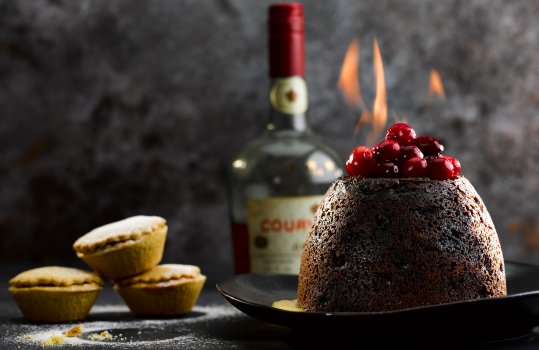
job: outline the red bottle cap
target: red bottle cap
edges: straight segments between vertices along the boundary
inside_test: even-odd
[[[305,70],[304,30],[303,5],[299,3],[280,3],[269,6],[269,19],[268,23],[269,31],[269,61],[270,77],[305,76]]]

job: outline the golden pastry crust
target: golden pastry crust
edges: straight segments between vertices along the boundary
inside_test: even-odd
[[[69,286],[89,284],[93,284],[97,286],[103,286],[103,281],[97,274],[82,270],[73,268],[54,266],[48,266],[25,271],[19,274],[10,280],[11,286],[16,287],[56,286]]]
[[[95,291],[99,291],[102,289],[102,285],[94,283],[86,283],[82,284],[65,286],[45,286],[47,285],[22,287],[10,286],[9,289],[10,293],[21,291],[26,291],[55,292],[59,293],[66,292],[72,292]]]
[[[77,286],[67,286],[65,287],[30,287],[26,288],[10,287],[9,291],[15,300],[20,309],[26,318],[33,321],[44,322],[68,322],[85,319],[100,292],[101,287],[95,288],[88,290],[83,290]]]
[[[167,232],[167,225],[150,235],[146,235],[136,241],[119,243],[105,249],[99,250],[92,254],[83,254],[77,253],[77,256],[96,271],[102,276],[116,280],[122,279],[142,273],[149,270],[161,262],[165,244]]]
[[[49,266],[23,272],[11,279],[9,290],[25,317],[33,321],[48,322],[68,322],[85,318],[102,288],[103,280],[96,274],[82,270],[55,266]]]
[[[74,243],[73,247],[78,254],[93,254],[101,248],[119,243],[130,241],[136,241],[145,236],[150,235],[166,227],[166,220],[157,216],[145,216],[139,215],[105,225],[97,228],[89,232],[81,237]]]
[[[171,264],[164,264],[156,266],[150,270],[138,275],[118,282],[119,285],[124,286],[139,284],[151,284],[163,282],[167,282],[173,280],[180,280],[184,279],[188,280],[197,278],[201,275],[199,267],[191,265]]]
[[[199,267],[190,265],[166,264],[157,266],[143,274],[119,282],[114,287],[129,307],[132,312],[139,315],[155,316],[174,315],[180,315],[190,312],[196,302],[206,280],[206,276],[201,275]]]

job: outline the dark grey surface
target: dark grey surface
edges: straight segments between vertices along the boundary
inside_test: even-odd
[[[122,334],[128,339],[124,342],[116,340],[110,343],[87,342],[80,344],[59,346],[52,349],[112,349],[135,348],[140,350],[151,349],[254,349],[287,348],[286,342],[289,332],[286,328],[272,325],[256,320],[237,311],[218,294],[212,281],[208,281],[192,313],[186,317],[144,320],[131,315],[127,309],[120,309],[125,305],[109,284],[104,288],[88,318],[82,322],[88,334],[98,333],[98,330],[107,330],[114,335]],[[8,279],[25,268],[21,266],[12,266],[0,265],[0,349],[44,349],[40,342],[21,339],[22,335],[29,334],[33,335],[45,332],[51,335],[55,332],[66,330],[81,322],[53,325],[39,325],[25,321],[8,292]],[[128,343],[130,341],[151,340],[160,342],[155,344],[141,343]],[[216,312],[219,316],[211,315]]]
[[[192,263],[225,276],[232,272],[226,200],[225,169],[239,148],[261,131],[267,119],[266,41],[265,24],[267,1],[227,0],[89,0],[85,1],[51,0],[26,1],[0,0],[0,261],[75,260],[71,245],[75,239],[94,227],[138,213],[157,214],[169,219],[170,234],[165,254],[167,261]],[[539,210],[539,107],[539,59],[539,2],[527,1],[479,0],[440,1],[342,0],[337,2],[305,0],[308,80],[310,92],[310,120],[314,129],[336,146],[344,160],[355,142],[351,131],[359,111],[348,107],[336,86],[342,57],[351,38],[360,38],[362,90],[368,105],[373,98],[372,40],[378,36],[386,70],[390,111],[408,119],[420,134],[432,134],[445,140],[448,154],[459,158],[467,175],[485,201],[499,232],[506,257],[538,262]],[[432,101],[426,96],[430,68],[438,68],[446,86],[447,100]]]
[[[146,326],[139,328],[142,322],[147,322],[131,315],[127,310],[102,312],[98,311],[107,305],[117,309],[123,305],[119,297],[114,293],[109,285],[104,289],[89,317],[84,323],[87,330],[100,329],[99,324],[105,322],[110,327],[104,327],[116,335],[121,331],[110,326],[116,323],[122,327],[124,335],[130,340],[150,339],[162,342],[140,344],[127,342],[122,344],[87,343],[70,346],[55,347],[55,349],[159,349],[280,349],[312,347],[326,343],[334,346],[340,339],[334,332],[328,334],[323,332],[304,334],[297,334],[286,328],[262,322],[238,312],[218,295],[212,282],[207,283],[195,309],[189,316],[179,319],[154,319]],[[7,349],[44,349],[40,344],[22,340],[12,341],[23,334],[29,334],[52,329],[67,330],[72,325],[37,325],[26,322],[7,292],[8,280],[14,273],[21,270],[23,266],[14,266],[0,265],[0,349]],[[430,349],[437,348],[510,349],[536,349],[539,345],[539,333],[508,341],[485,344],[463,344],[447,346],[445,343],[433,341],[426,343],[417,338],[412,347]],[[386,348],[381,342],[391,337],[390,333],[378,342],[364,343],[360,328],[353,336],[353,341],[363,348],[367,349]],[[211,316],[211,309],[219,313],[219,317]],[[141,335],[137,335],[140,328]]]
[[[221,319],[217,318],[208,319],[208,306],[221,306],[225,303],[219,295],[213,290],[212,286],[207,286],[198,303],[203,309],[196,309],[189,315],[177,320],[172,319],[154,320],[150,326],[140,327],[140,319],[133,316],[127,311],[119,311],[96,313],[92,314],[82,323],[86,329],[91,328],[85,335],[98,333],[102,330],[107,330],[114,336],[121,334],[126,337],[127,341],[115,340],[105,343],[91,342],[53,347],[63,349],[103,349],[136,348],[141,350],[152,349],[211,349],[228,348],[233,349],[264,348],[287,348],[285,341],[289,330],[281,327],[269,325],[239,313]],[[24,349],[43,349],[41,342],[21,339],[22,335],[46,332],[51,335],[59,330],[64,331],[69,329],[78,322],[65,325],[30,325],[21,317],[13,302],[0,302],[2,313],[0,317],[0,349],[17,349],[19,346]],[[110,289],[101,295],[96,305],[122,304]],[[120,328],[96,327],[91,324],[106,321],[106,325],[118,322]],[[153,344],[143,343],[135,344],[129,343],[137,340],[144,341],[150,340],[160,342]]]

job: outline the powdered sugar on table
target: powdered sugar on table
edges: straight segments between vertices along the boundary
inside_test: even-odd
[[[127,307],[119,305],[96,305],[92,310],[90,317],[84,322],[56,325],[42,325],[21,323],[10,329],[3,339],[3,345],[11,349],[52,348],[59,346],[66,348],[137,349],[168,349],[191,348],[203,343],[205,347],[211,346],[213,341],[217,347],[219,341],[210,339],[201,332],[205,327],[211,326],[212,322],[220,322],[240,315],[239,311],[228,305],[211,305],[195,307],[191,313],[183,317],[158,319],[139,319],[131,315]],[[80,337],[62,337],[62,333],[78,324],[82,324],[83,332]],[[57,345],[49,339],[58,340],[59,336],[63,338]]]

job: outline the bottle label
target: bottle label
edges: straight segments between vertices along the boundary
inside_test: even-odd
[[[270,91],[270,101],[273,108],[282,113],[291,114],[301,114],[306,112],[308,106],[307,89],[305,81],[302,77],[294,76],[295,77],[280,78],[275,80]]]
[[[315,196],[291,197],[278,197],[263,199],[247,199],[247,218],[250,262],[251,272],[268,273],[299,274],[300,262],[304,243],[313,221],[315,213],[323,198],[322,194]]]

